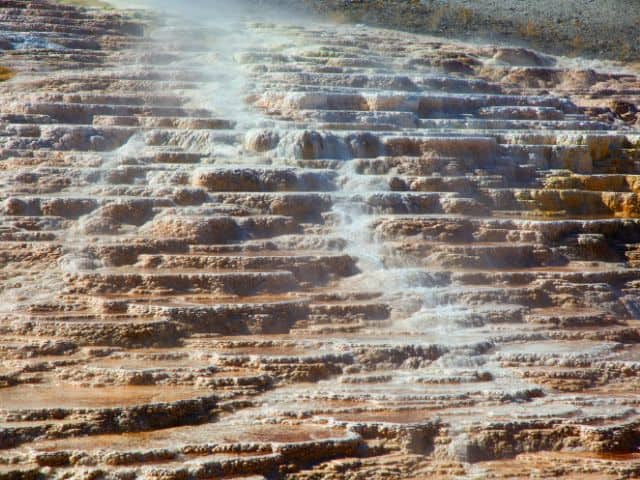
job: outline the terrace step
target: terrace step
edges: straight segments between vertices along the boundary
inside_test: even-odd
[[[79,7],[41,0],[0,0],[0,46],[10,79],[0,87],[0,478],[372,478],[570,477],[635,478],[640,468],[636,450],[640,420],[635,409],[640,375],[640,189],[639,78],[630,67],[617,73],[611,63],[592,62],[589,66],[522,48],[464,43],[359,25],[299,19],[293,1],[286,22],[266,8],[239,11],[243,2],[221,2],[217,12],[167,4],[162,17],[139,11]],[[343,10],[378,15],[376,3],[349,2]],[[406,13],[432,8],[414,1]]]

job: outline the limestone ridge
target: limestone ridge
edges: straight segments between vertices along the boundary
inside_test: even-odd
[[[17,75],[0,85],[0,479],[63,478],[147,479],[262,478],[312,479],[511,478],[533,471],[540,478],[631,478],[640,474],[639,349],[640,139],[637,110],[640,79],[630,73],[577,69],[571,62],[524,49],[477,46],[360,26],[266,22],[219,27],[169,17],[160,25],[151,18],[16,0],[0,2],[2,64]]]

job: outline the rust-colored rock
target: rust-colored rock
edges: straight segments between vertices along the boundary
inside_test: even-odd
[[[262,23],[215,25],[170,15],[161,26],[153,16],[86,9],[39,1],[0,1],[0,45],[5,65],[17,74],[0,88],[0,479],[47,478],[283,478],[292,479],[507,478],[634,478],[640,475],[640,425],[636,398],[640,380],[640,133],[637,129],[640,78],[594,62],[589,69],[524,48],[477,46],[354,25]]]

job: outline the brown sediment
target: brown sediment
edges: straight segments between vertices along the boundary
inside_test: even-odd
[[[12,69],[5,67],[0,66],[0,82],[3,82],[12,79],[16,74]]]

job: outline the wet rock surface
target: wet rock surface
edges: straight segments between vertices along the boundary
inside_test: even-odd
[[[478,46],[354,25],[259,23],[230,19],[226,29],[173,16],[161,24],[150,15],[86,10],[47,2],[0,1],[3,63],[17,75],[0,86],[0,479],[62,478],[149,479],[234,478],[342,479],[464,478],[633,478],[640,475],[640,420],[637,393],[640,375],[640,133],[637,122],[639,77],[602,68],[577,69],[573,63],[526,49]]]

